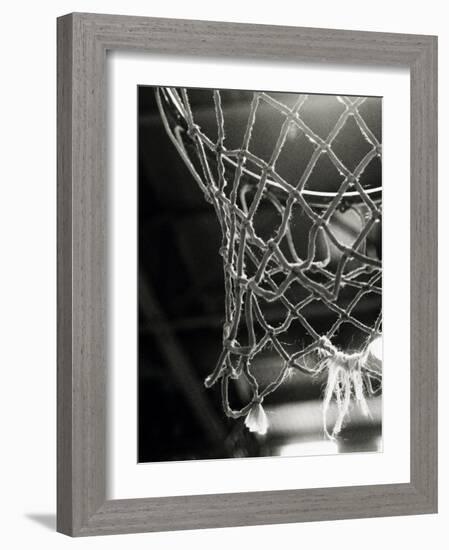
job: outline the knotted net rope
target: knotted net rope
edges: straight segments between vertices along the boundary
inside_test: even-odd
[[[335,97],[344,109],[325,140],[305,122],[301,112],[308,100],[308,95],[296,95],[294,105],[286,105],[271,93],[253,92],[242,143],[238,148],[227,147],[222,93],[217,89],[210,93],[216,121],[217,137],[213,140],[196,121],[187,88],[157,88],[156,93],[160,113],[167,133],[208,201],[213,205],[221,228],[222,239],[219,253],[223,260],[225,299],[222,349],[214,369],[204,382],[208,388],[220,381],[223,409],[227,416],[233,418],[246,417],[245,424],[252,431],[266,433],[268,425],[262,402],[297,370],[311,376],[325,375],[326,382],[323,394],[323,420],[325,434],[334,438],[340,431],[352,401],[357,402],[364,414],[369,414],[365,396],[378,392],[381,382],[381,368],[370,352],[370,344],[381,335],[381,261],[375,254],[367,252],[367,238],[381,219],[380,191],[361,184],[361,176],[373,160],[381,157],[381,144],[360,113],[365,98]],[[285,180],[277,169],[278,161],[292,128],[302,133],[314,148],[304,170],[294,183]],[[267,161],[252,152],[251,139],[261,104],[281,114],[283,122],[270,157]],[[355,167],[350,170],[333,150],[335,140],[351,117],[355,122],[369,148]],[[322,154],[328,157],[342,180],[328,192],[314,192],[308,185]],[[256,357],[268,349],[279,356],[281,366],[273,380],[261,386],[256,371]],[[333,225],[340,212],[350,209],[357,213],[359,224],[355,238],[350,242],[342,238]],[[250,398],[245,406],[237,410],[230,406],[229,381],[243,377],[250,388]],[[277,214],[277,222],[268,238],[256,230],[255,216],[268,204]],[[319,304],[334,316],[332,324],[323,332],[314,327],[308,312],[312,304]],[[342,325],[350,326],[362,335],[357,350],[338,343],[336,337]],[[377,296],[375,316],[368,322],[355,314],[358,305],[367,294]],[[308,231],[300,236],[304,250],[299,252],[293,224],[294,210],[307,220]],[[282,321],[276,324],[267,319],[266,307],[274,303],[282,312]],[[337,404],[337,419],[329,433],[326,418],[332,400]],[[300,323],[295,348],[283,340],[284,334]]]

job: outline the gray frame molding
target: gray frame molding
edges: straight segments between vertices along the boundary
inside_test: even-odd
[[[58,446],[57,531],[74,536],[219,527],[428,513],[437,512],[437,37],[428,36],[272,26],[75,13],[58,18]],[[296,490],[120,500],[106,500],[106,399],[105,386],[107,369],[106,328],[107,211],[106,206],[106,88],[105,69],[106,52],[111,49],[235,58],[239,56],[264,59],[409,66],[411,73],[411,483],[304,490]]]

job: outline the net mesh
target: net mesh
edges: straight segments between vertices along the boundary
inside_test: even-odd
[[[167,132],[208,201],[213,205],[221,228],[222,239],[219,251],[223,261],[225,296],[222,350],[215,367],[205,381],[207,388],[220,381],[224,413],[231,418],[245,417],[245,423],[251,431],[265,433],[269,425],[261,403],[297,370],[311,376],[324,376],[323,407],[324,430],[330,438],[339,433],[352,402],[357,402],[364,414],[369,414],[365,396],[378,392],[381,385],[381,365],[371,352],[370,344],[381,335],[381,287],[382,265],[379,253],[370,246],[370,238],[381,220],[380,187],[363,181],[362,176],[373,161],[381,158],[381,143],[362,116],[360,109],[366,98],[331,96],[342,111],[325,139],[307,124],[303,113],[309,99],[308,95],[295,95],[294,102],[287,103],[274,94],[254,91],[248,104],[248,116],[239,147],[228,147],[222,92],[215,90],[210,95],[216,126],[213,138],[196,120],[187,88],[158,88],[156,92],[159,109]],[[271,152],[263,157],[254,152],[252,137],[261,106],[280,115],[282,122]],[[280,168],[282,154],[290,137],[301,133],[311,147],[311,153],[297,178],[288,182]],[[336,154],[334,145],[349,121],[357,126],[363,142],[363,156],[351,167]],[[262,385],[256,371],[257,357],[269,349],[278,356],[280,367],[271,381]],[[239,409],[231,408],[229,396],[229,380],[244,378],[250,389],[250,397],[246,405]],[[338,177],[329,178],[317,191],[311,184],[323,157],[330,161]],[[332,400],[337,405],[337,419],[329,431],[326,415]],[[314,322],[317,310],[328,322]],[[270,315],[270,307],[276,307],[275,322]],[[367,298],[370,302],[368,315],[364,315]],[[293,342],[286,336],[294,332]]]

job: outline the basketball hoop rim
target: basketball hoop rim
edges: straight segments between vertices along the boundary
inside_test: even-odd
[[[338,192],[315,191],[306,189],[302,189],[301,193],[308,201],[311,206],[322,207],[331,202]],[[172,90],[172,87],[162,87],[157,90],[162,89],[165,95],[169,97],[172,104],[175,108],[179,116],[187,123],[184,110]],[[381,202],[382,194],[382,186],[365,189],[365,192],[376,205]],[[348,191],[343,194],[342,199],[354,204],[360,202],[356,200],[361,197],[357,191]],[[260,176],[243,165],[242,172],[256,182],[260,180]],[[239,165],[226,153],[226,149],[224,148],[222,156],[225,161],[235,167]],[[267,181],[271,186],[283,191],[282,185],[267,177]],[[167,98],[164,102],[168,103]]]

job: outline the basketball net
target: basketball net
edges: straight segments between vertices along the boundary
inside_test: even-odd
[[[245,424],[250,430],[264,435],[269,427],[263,404],[268,395],[275,391],[297,370],[311,377],[323,376],[325,380],[323,395],[323,421],[325,434],[332,439],[338,435],[353,404],[359,406],[363,415],[369,415],[367,397],[379,391],[381,384],[381,362],[371,353],[370,344],[381,335],[381,292],[382,262],[367,245],[369,236],[381,220],[380,189],[361,185],[361,176],[373,159],[381,157],[381,145],[359,112],[365,98],[335,97],[344,110],[325,140],[314,132],[301,116],[308,95],[297,95],[293,106],[287,105],[269,93],[254,91],[241,147],[236,149],[226,148],[225,119],[220,90],[211,91],[211,103],[216,117],[217,139],[211,139],[196,122],[186,88],[159,88],[156,92],[159,109],[167,133],[209,203],[213,206],[221,229],[222,239],[219,251],[223,262],[225,297],[222,349],[214,369],[205,380],[206,388],[220,382],[223,408],[226,416],[236,419],[245,416]],[[277,170],[277,162],[292,130],[301,132],[314,147],[305,169],[295,181],[286,181]],[[269,159],[262,159],[251,151],[251,138],[261,103],[283,116],[283,123]],[[349,170],[333,150],[333,142],[352,117],[369,149],[354,169]],[[328,156],[342,180],[329,191],[314,191],[308,184],[322,155]],[[269,349],[280,358],[280,369],[270,383],[260,386],[256,370],[257,357]],[[229,382],[243,377],[250,388],[250,400],[240,409],[231,408],[229,398]],[[269,208],[276,213],[276,224],[268,238],[257,231],[255,219],[262,208]],[[332,315],[333,323],[321,333],[310,319],[312,306],[320,307]],[[376,315],[368,322],[357,315],[357,307],[367,295],[376,297]],[[356,349],[339,342],[337,336],[341,328],[349,325],[361,335]],[[357,232],[349,239],[337,226],[346,217],[351,217]],[[293,326],[300,327],[295,348],[284,342],[284,336]],[[282,313],[279,324],[271,323],[266,314],[269,304],[276,306]],[[307,234],[296,235],[292,220],[300,215],[307,228]],[[336,403],[337,413],[336,419],[329,428],[328,414],[331,403]],[[303,242],[302,251],[298,251],[298,238]]]

